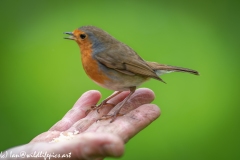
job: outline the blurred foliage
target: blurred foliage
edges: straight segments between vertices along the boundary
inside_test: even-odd
[[[209,1],[205,0],[189,1],[179,1],[175,0],[167,1],[112,1],[108,0],[98,1],[72,1],[60,0],[56,1],[38,0],[34,1],[30,0],[15,1],[11,0],[2,0],[0,7],[1,34],[0,61],[0,87],[1,91],[0,116],[1,129],[0,136],[0,151],[15,146],[27,143],[34,137],[40,133],[47,130],[69,110],[81,94],[88,90],[94,89],[102,92],[102,99],[108,96],[111,92],[94,84],[86,75],[81,67],[79,49],[75,43],[63,39],[63,32],[73,30],[83,25],[95,25],[107,31],[116,38],[132,47],[136,51],[145,59],[162,63],[191,68],[199,71],[201,76],[176,73],[161,76],[168,83],[166,85],[155,80],[151,80],[141,86],[150,88],[155,92],[156,98],[154,103],[161,107],[162,116],[126,144],[126,151],[122,159],[162,159],[167,160],[240,159],[239,122],[239,112],[240,108],[239,97],[239,79],[238,70],[240,66],[239,61],[240,14],[239,1]]]

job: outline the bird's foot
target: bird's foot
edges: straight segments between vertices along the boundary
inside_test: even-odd
[[[98,113],[101,113],[99,111],[103,106],[114,107],[115,105],[116,104],[108,103],[105,101],[104,101],[102,102],[98,105],[92,105],[90,109],[88,109],[85,113],[86,115],[90,112],[94,110],[97,110]]]

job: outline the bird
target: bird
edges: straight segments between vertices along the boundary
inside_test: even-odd
[[[163,79],[158,76],[166,73],[175,72],[183,72],[190,73],[195,75],[199,75],[198,71],[186,68],[178,67],[169,65],[161,64],[154,62],[146,61],[139,56],[134,50],[127,45],[121,42],[115,38],[105,31],[95,26],[88,25],[80,27],[71,32],[63,32],[69,36],[63,38],[70,40],[74,40],[78,45],[80,49],[82,65],[87,75],[97,84],[107,89],[112,90],[117,92],[104,100],[98,105],[92,106],[88,111],[87,109],[86,114],[93,110],[97,110],[99,113],[99,109],[109,104],[108,101],[119,94],[124,91],[130,91],[127,97],[123,101],[116,111],[112,114],[107,115],[103,115],[99,120],[111,118],[110,124],[119,116],[124,115],[120,113],[121,109],[126,103],[133,94],[138,86],[150,79],[155,79],[164,83]]]

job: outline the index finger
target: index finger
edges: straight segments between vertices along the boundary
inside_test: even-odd
[[[100,92],[95,90],[92,90],[85,92],[77,101],[71,109],[66,113],[64,117],[49,129],[49,131],[64,131],[68,129],[76,122],[80,119],[84,118],[86,116],[86,112],[90,107],[91,106],[96,104],[99,100],[101,96]]]

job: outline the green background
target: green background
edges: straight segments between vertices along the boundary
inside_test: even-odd
[[[240,25],[239,1],[210,1],[206,0],[188,1],[111,1],[69,1],[65,0],[45,1],[24,0],[20,1],[2,0],[0,4],[0,29],[1,33],[0,42],[0,122],[1,126],[0,139],[0,151],[18,145],[27,143],[38,134],[47,130],[69,110],[83,92],[93,89],[101,91],[103,99],[113,92],[98,86],[87,77],[81,66],[79,49],[76,43],[64,40],[63,32],[73,30],[83,25],[95,25],[107,31],[116,38],[130,46],[146,60],[196,69],[201,73],[200,77],[187,74],[174,73],[161,76],[167,83],[167,85],[152,79],[141,86],[151,88],[155,93],[156,97],[155,102],[161,109],[163,115],[126,144],[126,150],[122,160],[143,159],[183,160],[208,159],[240,159],[239,122],[240,100],[239,77]]]

